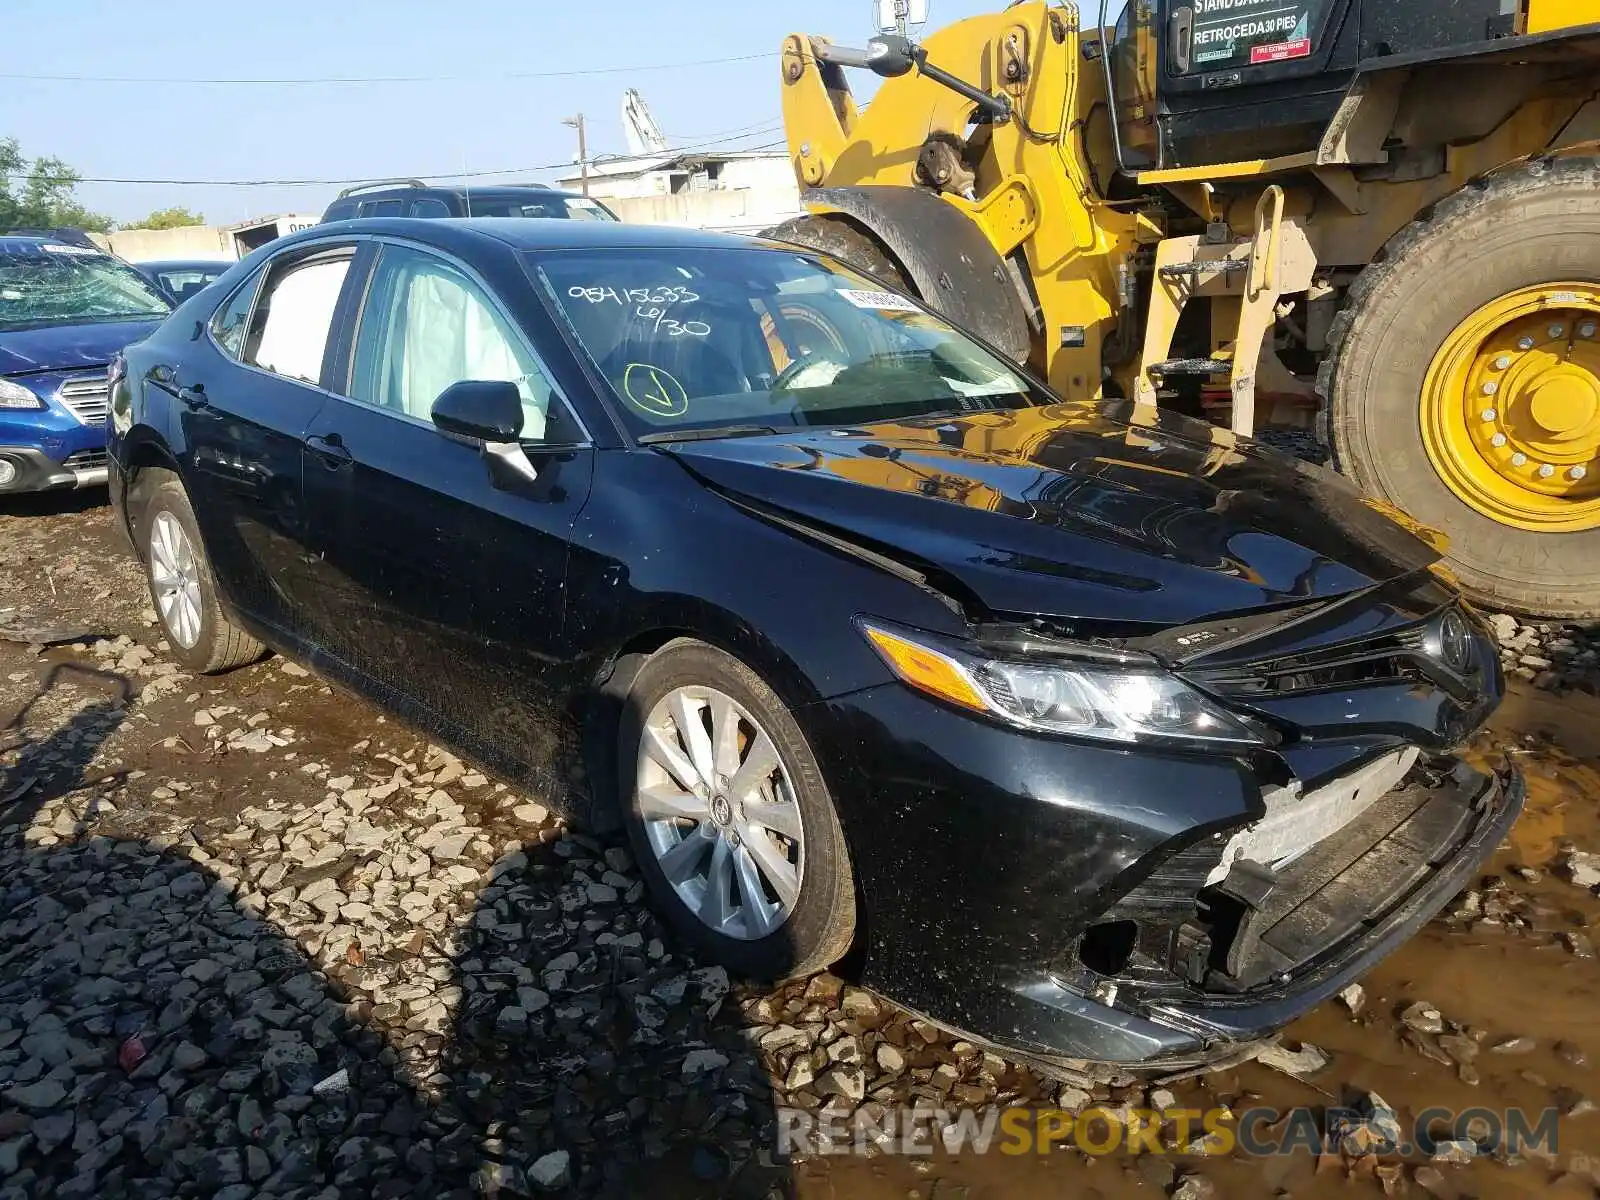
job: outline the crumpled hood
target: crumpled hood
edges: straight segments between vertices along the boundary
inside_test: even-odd
[[[118,322],[55,325],[17,330],[0,330],[0,376],[51,370],[71,370],[105,366],[115,354],[131,343],[142,340],[160,325],[161,319]]]
[[[681,443],[662,446],[705,482],[733,496],[820,527],[956,584],[992,612],[1136,624],[1174,624],[1299,601],[1336,597],[1422,569],[1440,557],[1434,548],[1381,513],[1340,477],[1203,423],[1122,401],[1110,401]]]

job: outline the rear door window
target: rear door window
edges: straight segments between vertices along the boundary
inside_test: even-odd
[[[425,197],[412,201],[410,209],[410,216],[418,218],[447,218],[453,215],[449,205],[444,200],[434,197]]]
[[[261,274],[258,270],[244,283],[240,285],[213,317],[210,326],[213,338],[228,357],[238,360],[244,344],[249,316]]]
[[[366,201],[361,203],[359,210],[362,217],[398,216],[403,214],[405,207],[405,201],[398,198]]]
[[[346,248],[295,263],[273,272],[254,310],[245,344],[244,362],[289,378],[313,384],[320,382],[339,297],[351,265],[352,251]]]

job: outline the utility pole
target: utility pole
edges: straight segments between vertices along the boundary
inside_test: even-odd
[[[588,160],[586,142],[586,127],[584,114],[580,112],[574,116],[563,120],[563,125],[577,129],[577,134],[581,176],[581,188],[583,196],[589,196]]]

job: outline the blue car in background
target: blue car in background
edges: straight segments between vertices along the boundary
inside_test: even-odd
[[[160,260],[134,263],[130,264],[140,275],[156,285],[176,304],[180,304],[207,286],[231,267],[233,262],[214,260]]]
[[[92,486],[106,481],[107,369],[117,352],[151,333],[172,310],[172,304],[156,287],[123,262],[91,246],[51,234],[0,235],[0,494]]]

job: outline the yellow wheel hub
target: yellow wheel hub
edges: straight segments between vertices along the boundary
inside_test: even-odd
[[[1541,532],[1572,532],[1600,526],[1600,284],[1560,283],[1518,290],[1478,309],[1455,329],[1436,354],[1425,379],[1421,402],[1422,432],[1431,463],[1445,484],[1470,507],[1507,526]]]

